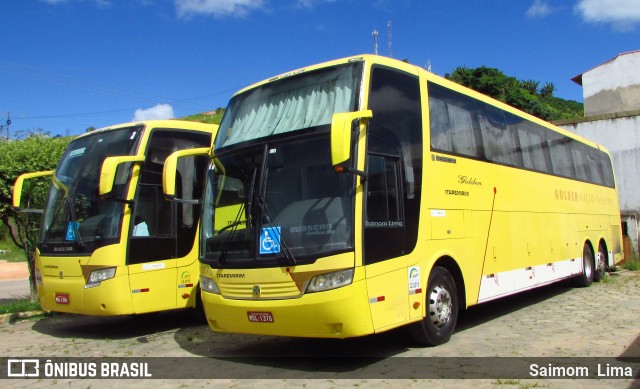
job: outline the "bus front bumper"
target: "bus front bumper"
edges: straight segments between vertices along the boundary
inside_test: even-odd
[[[134,314],[134,307],[129,292],[129,280],[127,276],[118,276],[102,282],[97,286],[85,288],[85,279],[81,277],[68,277],[62,278],[50,276],[43,276],[42,283],[38,285],[38,297],[41,307],[48,311],[89,315],[106,316]]]
[[[202,300],[208,323],[212,331],[221,332],[298,337],[343,338],[367,335],[373,333],[373,329],[365,281],[361,281],[338,289],[321,292],[305,294],[298,298],[277,300],[239,300],[229,299],[217,294],[202,291]]]

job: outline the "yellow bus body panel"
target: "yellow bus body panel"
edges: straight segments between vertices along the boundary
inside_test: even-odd
[[[180,308],[195,307],[198,288],[198,263],[193,254],[184,258],[186,265],[176,266],[179,260],[175,259],[125,266],[123,254],[119,254],[117,244],[96,250],[91,257],[66,257],[62,258],[36,255],[36,268],[41,272],[42,282],[37,285],[39,302],[42,308],[49,311],[104,316],[135,314]],[[114,267],[118,254],[122,259],[117,267],[115,277],[101,282],[98,286],[87,287],[86,278],[93,269]]]
[[[209,326],[213,331],[252,334],[265,334],[298,337],[345,338],[365,335],[374,332],[369,311],[366,286],[366,282],[362,279],[346,287],[318,293],[311,293],[289,299],[272,299],[256,300],[228,299],[216,294],[202,292],[202,300]],[[269,313],[274,322],[250,322],[249,315],[253,313]]]
[[[319,259],[316,264],[311,265],[258,269],[212,269],[206,265],[201,265],[201,275],[215,280],[221,291],[223,296],[202,291],[202,300],[209,325],[213,331],[292,336],[309,336],[331,338],[344,338],[365,335],[373,331],[363,267],[355,267],[354,281],[351,285],[327,291],[315,293],[303,293],[310,279],[317,274],[326,273],[326,269],[330,266],[335,270],[353,268],[354,258],[352,252],[335,256]],[[273,322],[253,322],[249,320],[249,315],[256,312],[272,314]],[[256,285],[261,289],[259,298],[254,295]]]
[[[583,248],[588,244],[596,255],[600,242],[605,242],[608,265],[612,266],[623,260],[620,213],[616,189],[457,155],[442,153],[430,149],[428,82],[433,82],[485,102],[597,149],[606,152],[602,147],[511,107],[410,65],[386,58],[365,55],[358,58],[365,61],[361,100],[362,107],[367,107],[371,64],[379,64],[418,75],[420,83],[423,127],[422,172],[422,189],[417,243],[413,251],[403,256],[368,265],[363,265],[363,182],[356,178],[354,202],[354,252],[356,276],[352,285],[324,292],[260,298],[251,295],[251,287],[287,281],[285,268],[235,269],[216,270],[202,263],[200,273],[215,280],[221,291],[221,295],[202,292],[203,304],[211,329],[215,331],[270,335],[344,338],[384,331],[423,319],[426,315],[427,283],[433,267],[445,264],[460,271],[455,280],[461,288],[461,308],[470,306],[581,274]],[[291,268],[291,275],[301,272],[326,273],[337,269],[332,262],[319,259],[315,264]],[[363,126],[357,139],[357,169],[365,170],[367,130]],[[272,313],[273,322],[251,322],[248,317],[252,313]],[[349,61],[345,59],[307,67],[304,72]],[[230,290],[240,284],[245,291],[243,295],[234,295]],[[265,80],[237,93],[269,83]],[[230,278],[232,273],[242,274],[242,279]],[[224,220],[234,220],[225,210]]]
[[[36,269],[40,272],[41,278],[37,285],[39,303],[43,309],[50,311],[102,316],[137,314],[174,309],[195,307],[199,289],[198,232],[196,232],[193,246],[188,254],[181,258],[173,258],[138,264],[126,265],[128,235],[131,219],[131,208],[126,207],[123,216],[120,243],[113,244],[96,249],[91,255],[78,256],[65,254],[44,256],[36,250]],[[143,121],[150,128],[169,128],[193,130],[216,133],[217,125],[171,120]],[[116,272],[114,278],[103,281],[96,285],[86,285],[91,270],[116,267]],[[127,123],[97,130],[103,131],[136,125],[136,123]],[[141,150],[145,150],[151,131],[145,131]],[[129,185],[128,198],[133,198],[137,185]],[[140,167],[134,165],[133,176],[137,177]]]

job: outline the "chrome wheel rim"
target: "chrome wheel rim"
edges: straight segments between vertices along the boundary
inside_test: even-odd
[[[431,292],[429,302],[429,312],[430,318],[435,327],[440,328],[444,327],[448,322],[452,315],[452,299],[448,290],[441,285],[436,285]]]

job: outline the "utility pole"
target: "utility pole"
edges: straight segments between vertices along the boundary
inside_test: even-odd
[[[374,42],[374,54],[377,55],[378,55],[378,32],[377,30],[373,30],[372,34]]]
[[[11,123],[10,116],[10,112],[8,112],[7,117],[6,126],[7,134],[6,138],[8,142],[9,141],[10,135],[10,127]]]
[[[392,49],[392,25],[391,21],[388,21],[387,27],[388,29],[388,54],[390,58],[393,58]]]

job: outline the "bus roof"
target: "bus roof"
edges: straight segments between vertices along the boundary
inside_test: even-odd
[[[353,62],[364,62],[390,66],[391,67],[401,69],[425,77],[428,81],[432,81],[446,87],[468,95],[479,100],[489,103],[517,115],[542,125],[545,127],[574,139],[595,148],[602,150],[608,154],[608,151],[602,146],[596,143],[521,110],[491,97],[459,84],[433,73],[429,72],[418,65],[412,64],[399,60],[383,56],[370,54],[361,54],[320,63],[286,72],[258,82],[241,89],[232,96],[235,96],[247,91],[269,83],[278,80],[326,67],[338,65]]]
[[[128,127],[141,126],[156,128],[178,128],[182,129],[206,132],[214,132],[219,125],[183,120],[175,120],[171,119],[169,120],[153,120],[130,122],[104,127],[79,135],[77,138],[88,136],[97,133],[106,132]]]

